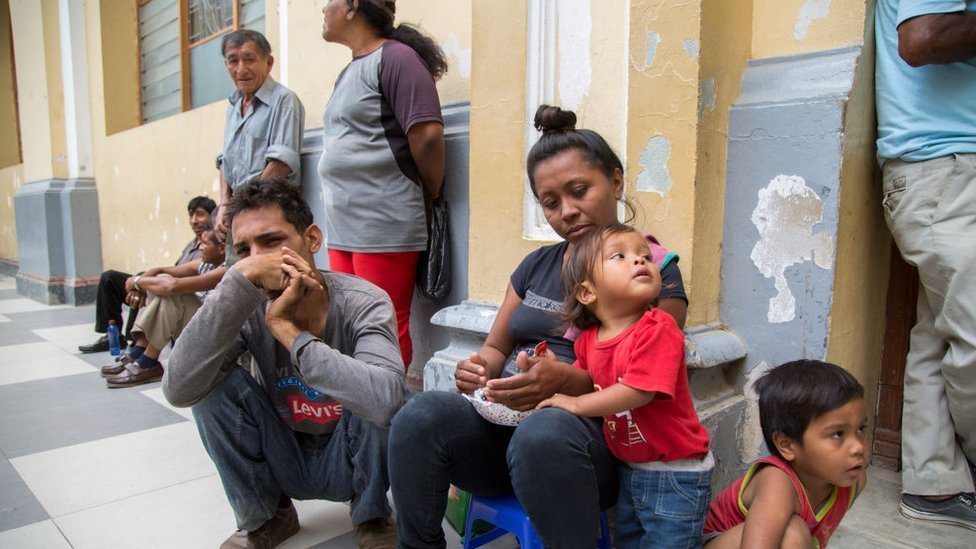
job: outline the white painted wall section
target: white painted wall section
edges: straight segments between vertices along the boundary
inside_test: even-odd
[[[83,3],[70,0],[59,0],[59,16],[62,80],[64,103],[68,178],[93,177],[92,157],[92,141],[88,81],[87,49]]]
[[[831,0],[806,0],[799,12],[794,27],[794,36],[796,40],[803,40],[807,35],[810,25],[814,20],[826,17],[828,16]]]

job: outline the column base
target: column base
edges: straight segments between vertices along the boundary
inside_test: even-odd
[[[79,305],[94,303],[97,295],[98,279],[68,279],[52,277],[38,277],[21,272],[16,274],[16,288],[18,294],[41,303],[52,305],[64,304]]]

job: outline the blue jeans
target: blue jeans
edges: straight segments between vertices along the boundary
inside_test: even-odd
[[[616,547],[620,549],[661,547],[666,548],[697,548],[702,546],[702,530],[709,501],[711,472],[659,471],[636,470],[622,464],[620,468],[620,492],[616,513]]]
[[[345,410],[334,432],[325,444],[307,444],[278,417],[267,394],[243,368],[235,367],[207,396],[192,408],[203,444],[216,466],[239,528],[250,531],[258,528],[274,515],[281,495],[301,500],[320,499],[335,501],[352,501],[352,523],[357,524],[373,519],[390,517],[391,511],[386,496],[389,483],[386,464],[388,431],[360,419]]]
[[[401,547],[445,547],[445,540],[441,525],[446,508],[448,487],[452,484],[475,494],[488,496],[515,493],[530,517],[545,547],[595,547],[599,530],[599,510],[613,506],[617,496],[617,463],[607,447],[602,432],[602,419],[579,418],[555,407],[541,410],[529,416],[516,428],[498,426],[485,421],[461,395],[437,391],[417,394],[394,416],[390,432],[390,473]]]

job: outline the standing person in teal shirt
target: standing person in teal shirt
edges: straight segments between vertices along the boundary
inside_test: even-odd
[[[912,330],[905,377],[902,441],[902,515],[917,519],[952,524],[976,530],[976,497],[974,493],[973,464],[976,459],[976,281],[972,275],[976,254],[971,238],[976,230],[976,0],[878,0],[876,18],[876,98],[878,118],[878,159],[883,169],[884,207],[887,223],[904,259],[919,269],[920,281],[916,326]]]

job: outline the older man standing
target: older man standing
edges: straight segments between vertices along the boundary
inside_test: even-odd
[[[883,169],[885,215],[895,241],[906,262],[918,267],[920,282],[916,326],[912,329],[906,367],[902,435],[902,514],[912,518],[956,525],[976,530],[976,497],[971,469],[976,457],[976,336],[976,248],[971,240],[976,229],[976,0],[878,0],[876,18],[877,55],[876,86],[878,121],[878,156]]]
[[[224,206],[237,188],[254,179],[280,178],[296,184],[300,181],[300,152],[305,113],[303,105],[295,93],[275,81],[270,75],[274,60],[268,40],[258,31],[242,29],[226,34],[222,41],[222,52],[229,75],[236,88],[229,100],[224,132],[224,146],[216,161],[221,180],[221,203],[216,222],[217,234],[223,239],[228,234],[224,216]]]

